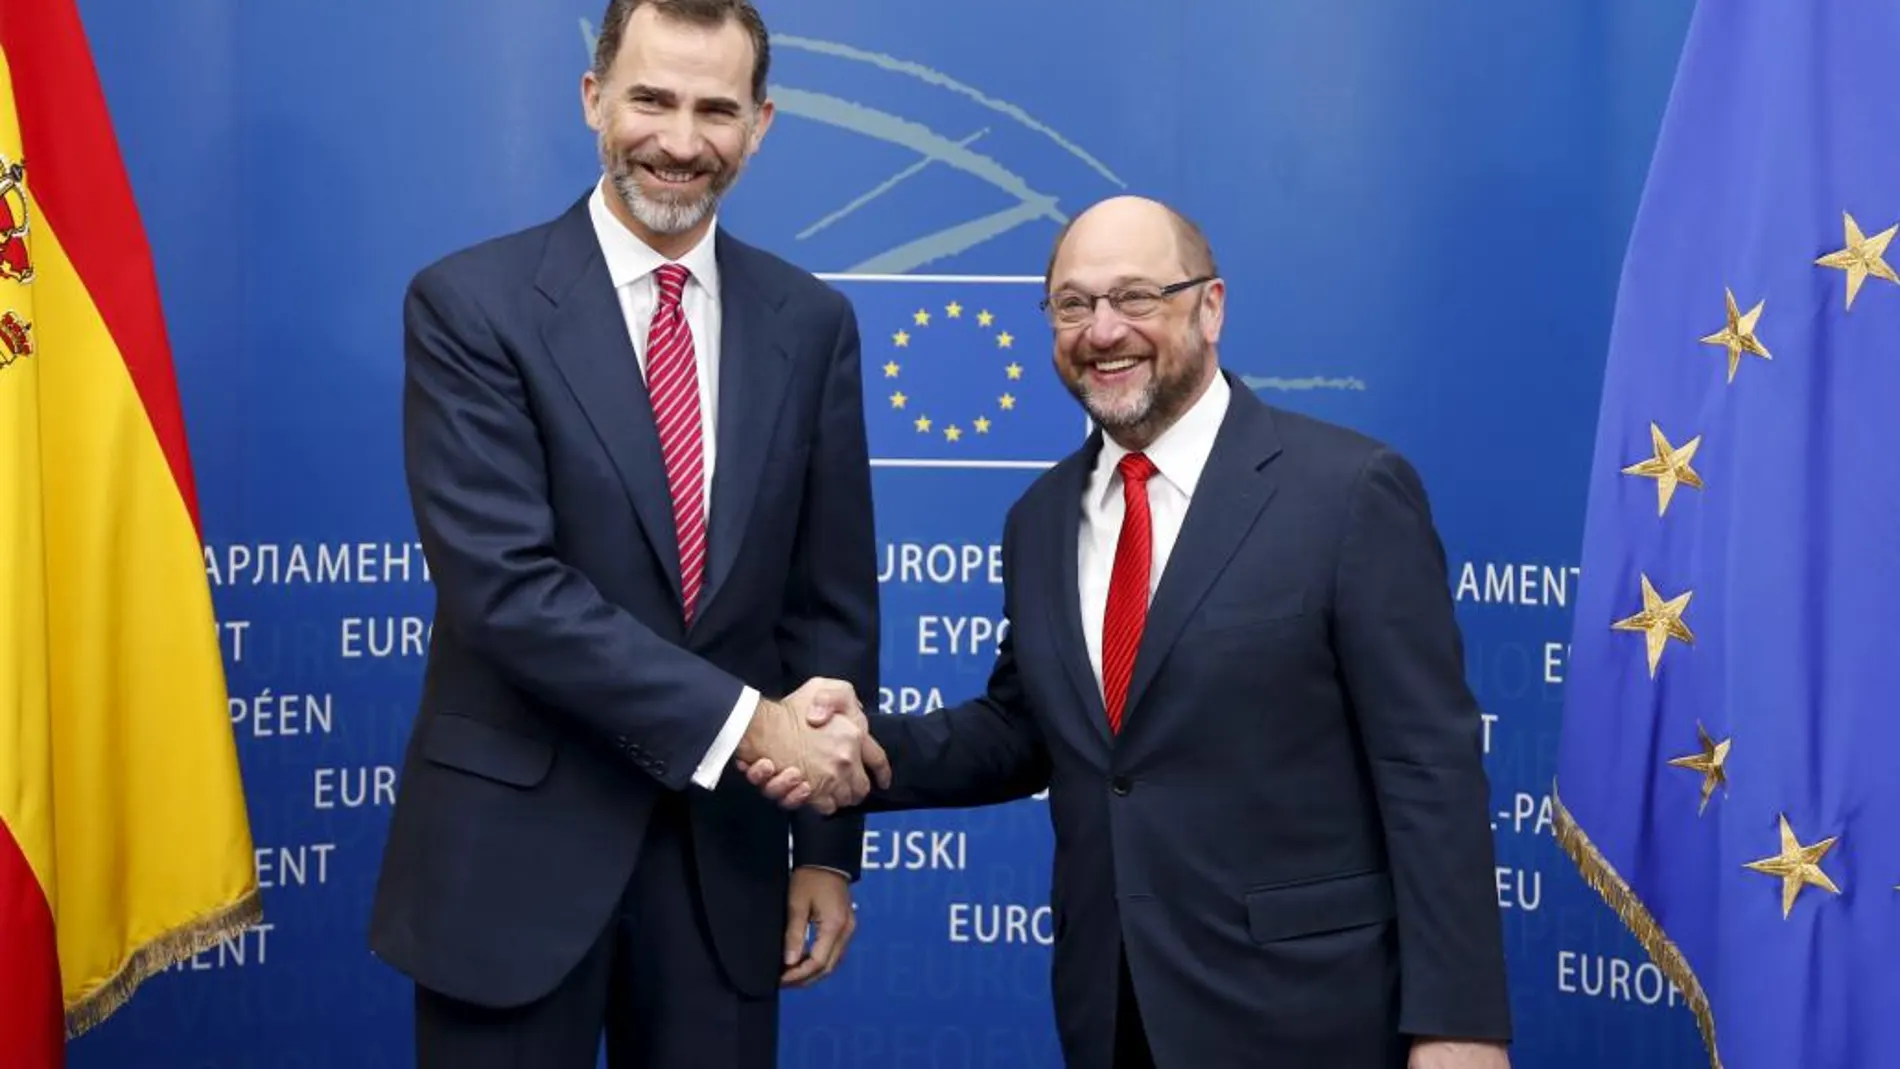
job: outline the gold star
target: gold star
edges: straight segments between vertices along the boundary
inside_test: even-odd
[[[1800,845],[1784,814],[1780,819],[1781,853],[1744,864],[1750,870],[1781,877],[1783,881],[1783,916],[1787,918],[1803,886],[1816,886],[1836,894],[1840,893],[1839,889],[1817,863],[1837,842],[1838,837],[1830,837],[1809,846]]]
[[[1701,338],[1701,342],[1726,348],[1728,353],[1728,382],[1732,383],[1739,365],[1741,353],[1745,351],[1766,359],[1772,359],[1768,351],[1755,335],[1755,328],[1766,300],[1759,302],[1745,314],[1740,312],[1732,291],[1725,287],[1726,305],[1726,324],[1724,329]]]
[[[1639,612],[1616,622],[1612,626],[1614,630],[1641,632],[1645,634],[1650,678],[1654,678],[1667,641],[1672,637],[1692,646],[1695,638],[1689,628],[1679,619],[1693,595],[1691,590],[1666,601],[1657,593],[1647,576],[1643,573],[1641,580],[1644,608]]]
[[[900,391],[893,393],[890,398],[891,406],[895,409],[900,409],[905,407],[908,399],[906,394]]]
[[[898,377],[900,370],[900,366],[897,362],[892,361],[883,366],[884,374],[886,378],[894,378]]]
[[[1008,348],[1013,344],[1013,336],[1006,331],[998,333],[997,340],[999,347]]]
[[[1023,370],[1020,364],[1012,362],[1006,369],[1006,373],[1009,379],[1014,380],[1020,380]]]
[[[962,308],[959,302],[952,301],[945,309],[946,314],[951,318],[961,318]]]
[[[1699,815],[1704,811],[1715,786],[1719,784],[1726,786],[1727,781],[1725,763],[1730,751],[1732,739],[1725,739],[1718,743],[1713,740],[1698,722],[1698,735],[1701,749],[1700,753],[1674,758],[1668,762],[1671,766],[1688,769],[1702,774],[1701,799],[1698,811]]]
[[[944,433],[947,440],[954,442],[960,440],[962,432],[956,425],[951,425],[945,429]]]
[[[909,334],[901,329],[893,335],[893,342],[898,347],[907,347],[910,339]]]
[[[978,315],[978,321],[980,326],[987,327],[992,326],[994,316],[987,310],[981,310]]]
[[[978,434],[988,434],[991,423],[989,419],[985,417],[978,417],[973,424],[975,429]]]
[[[926,416],[920,416],[914,422],[914,426],[919,433],[928,433],[931,427],[931,420]]]
[[[913,316],[915,324],[921,326],[928,326],[930,319],[930,315],[926,310],[920,309]]]
[[[1882,257],[1889,243],[1900,230],[1899,223],[1870,238],[1863,235],[1856,221],[1851,214],[1843,212],[1846,247],[1815,260],[1816,265],[1846,270],[1847,277],[1846,307],[1849,311],[1863,283],[1869,275],[1891,282],[1900,283],[1900,278]]]
[[[1689,464],[1699,446],[1700,436],[1695,437],[1679,448],[1671,445],[1658,426],[1652,422],[1650,426],[1654,454],[1651,458],[1621,469],[1624,474],[1657,478],[1658,515],[1663,516],[1679,483],[1700,489],[1703,485],[1700,477]]]
[[[999,405],[1005,410],[1012,410],[1015,406],[1016,400],[1012,394],[1007,393],[999,397]]]

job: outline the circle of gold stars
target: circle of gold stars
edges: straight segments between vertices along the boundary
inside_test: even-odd
[[[1813,266],[1844,272],[1844,311],[1851,313],[1869,278],[1900,286],[1900,275],[1885,257],[1900,228],[1898,222],[1869,236],[1850,212],[1842,211],[1842,246],[1815,258]],[[1838,834],[1802,845],[1785,814],[1779,817],[1780,852],[1744,864],[1748,870],[1777,877],[1782,881],[1782,916],[1788,919],[1802,891],[1812,886],[1839,896],[1840,890],[1821,866],[1822,859],[1840,842]],[[1658,593],[1647,574],[1639,573],[1642,609],[1611,624],[1613,630],[1643,634],[1649,675],[1654,680],[1671,638],[1693,647],[1694,635],[1682,618],[1694,593],[1690,589],[1667,599]],[[1650,422],[1650,455],[1621,468],[1621,474],[1656,479],[1657,516],[1665,517],[1678,487],[1705,488],[1702,478],[1690,464],[1703,440],[1699,434],[1675,446],[1657,423]],[[1725,309],[1722,327],[1700,338],[1700,343],[1717,347],[1726,352],[1726,383],[1733,385],[1744,354],[1773,359],[1759,332],[1766,300],[1758,300],[1744,313],[1731,287],[1724,286]],[[1698,816],[1705,812],[1717,788],[1727,789],[1732,738],[1717,739],[1698,721],[1696,751],[1669,759],[1668,765],[1700,775]]]
[[[961,441],[967,433],[962,423],[953,422],[939,428],[928,413],[919,412],[912,422],[917,434],[941,433],[946,441],[953,443]],[[994,424],[993,416],[985,410],[968,421],[969,430],[977,435],[989,435]],[[996,330],[990,337],[997,349],[1012,350],[1017,339],[1008,330]],[[922,330],[930,327],[934,315],[929,309],[919,308],[912,314],[910,327]],[[1018,398],[1007,388],[996,398],[996,411],[1007,412],[1015,410]],[[913,399],[899,388],[888,395],[892,410],[908,410]],[[980,309],[973,318],[979,329],[989,333],[995,324],[995,315],[987,309]],[[953,300],[942,308],[941,315],[950,320],[966,320],[964,306]],[[909,329],[899,329],[891,335],[892,344],[899,349],[908,348],[913,336]],[[1012,360],[1003,368],[1006,382],[1020,381],[1024,370],[1020,363]],[[883,366],[884,379],[898,380],[902,372],[902,362],[893,358]]]
[[[1900,285],[1900,276],[1884,258],[1889,245],[1900,230],[1900,223],[1896,223],[1871,236],[1866,236],[1853,215],[1843,210],[1843,247],[1817,258],[1814,265],[1845,271],[1845,311],[1850,313],[1864,283],[1870,277]],[[1784,920],[1799,886],[1784,882]],[[1780,862],[1787,857],[1789,846],[1794,842],[1784,817],[1782,822],[1784,851],[1782,856],[1773,860]],[[1810,849],[1816,851],[1810,860],[1814,862],[1836,841],[1830,838]],[[1831,882],[1819,883],[1811,879],[1805,881],[1838,893]],[[1822,882],[1828,878],[1815,867],[1811,866]],[[1784,881],[1796,878],[1784,875]]]

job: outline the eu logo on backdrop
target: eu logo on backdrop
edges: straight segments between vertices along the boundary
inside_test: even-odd
[[[862,279],[838,275],[831,279],[856,306],[862,340],[864,388],[870,451],[876,461],[901,463],[1044,466],[1060,459],[1079,445],[1086,430],[1085,416],[1050,367],[1049,330],[1036,303],[1041,289],[1033,282]]]

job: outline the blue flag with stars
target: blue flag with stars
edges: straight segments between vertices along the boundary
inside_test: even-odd
[[[1043,292],[1039,280],[984,280],[935,277],[854,279],[846,276],[832,282],[853,301],[860,327],[868,442],[873,461],[889,464],[1042,467],[1059,460],[1079,446],[1087,432],[1086,417],[1050,367],[1051,331],[1038,304]]]
[[[1900,1065],[1900,601],[1900,246],[1893,245],[1900,212],[1900,5],[1893,0],[1701,3],[1692,21],[1620,280],[1595,445],[1554,798],[1561,845],[1687,998],[1714,1064],[1732,1069],[1868,1069]]]

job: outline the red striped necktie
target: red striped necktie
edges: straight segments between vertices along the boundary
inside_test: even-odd
[[[693,339],[680,303],[688,271],[683,265],[667,263],[654,272],[659,298],[649,331],[647,381],[671,497],[680,561],[684,620],[691,623],[697,606],[706,555],[706,521],[703,491],[704,471],[700,392]]]
[[[1103,678],[1107,717],[1112,732],[1120,732],[1127,693],[1145,622],[1149,598],[1152,543],[1147,481],[1158,471],[1152,462],[1142,453],[1131,453],[1123,457],[1118,466],[1123,482],[1124,514],[1115,553],[1103,628]]]

